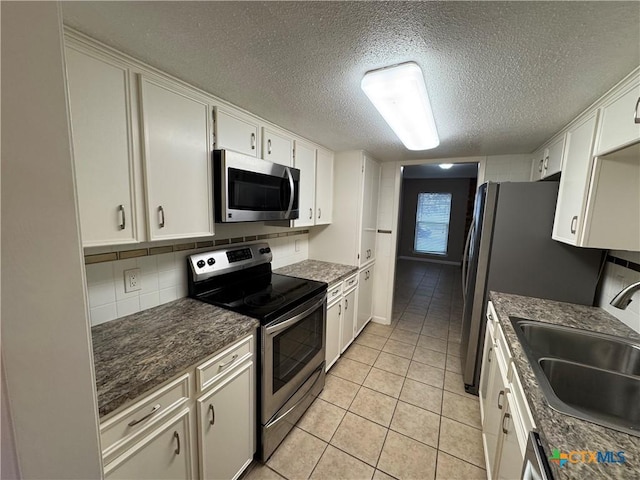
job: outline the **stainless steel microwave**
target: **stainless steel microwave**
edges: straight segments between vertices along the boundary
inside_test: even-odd
[[[275,163],[227,150],[214,150],[213,155],[215,222],[241,222],[296,219],[299,215],[299,192],[300,170],[295,168]]]

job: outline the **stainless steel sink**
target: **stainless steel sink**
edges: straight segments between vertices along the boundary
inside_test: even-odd
[[[623,338],[524,319],[511,317],[512,324],[549,405],[557,411],[636,436],[640,436],[640,359],[640,344]]]

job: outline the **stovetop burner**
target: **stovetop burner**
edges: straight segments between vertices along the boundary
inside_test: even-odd
[[[264,292],[250,295],[244,298],[244,302],[246,306],[253,307],[275,307],[282,304],[286,300],[285,296],[280,294],[271,292],[271,293]]]

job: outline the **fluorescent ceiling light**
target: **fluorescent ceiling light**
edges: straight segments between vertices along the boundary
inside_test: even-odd
[[[425,150],[434,148],[440,145],[422,71],[414,61],[394,66],[372,71],[366,73],[361,83],[361,88],[408,150]]]
[[[454,164],[448,163],[443,163],[438,166],[442,169],[446,170],[450,169],[453,165]]]

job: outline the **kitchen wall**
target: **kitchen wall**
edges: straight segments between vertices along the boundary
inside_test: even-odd
[[[160,305],[184,297],[188,295],[186,264],[186,257],[196,252],[206,251],[216,247],[208,247],[199,249],[192,249],[86,265],[86,270],[91,324],[96,325]],[[268,242],[273,252],[272,268],[277,268],[304,260],[308,258],[308,230],[293,230],[267,226],[260,223],[230,225],[216,225],[216,242],[222,242],[226,239],[244,239],[250,242],[256,241],[258,235],[272,237],[259,240]],[[124,271],[133,268],[141,268],[141,290],[128,293],[124,291]],[[134,248],[156,247],[154,243],[138,245]],[[116,247],[109,247],[109,251],[118,251]],[[237,242],[238,247],[247,242]]]
[[[465,178],[461,179],[404,179],[402,185],[402,199],[400,217],[398,248],[398,256],[403,257],[460,263],[464,246],[465,236],[465,224],[470,188],[471,179]],[[414,252],[414,242],[416,223],[416,213],[418,194],[422,192],[441,193],[452,193],[452,199],[448,242],[446,255],[431,255]]]
[[[636,331],[640,333],[640,292],[637,292],[633,295],[631,303],[624,311],[611,306],[610,302],[615,295],[625,287],[632,283],[640,281],[640,252],[616,251],[610,251],[601,282],[597,301],[597,305],[604,309]],[[625,266],[626,262],[631,262],[630,268]]]

